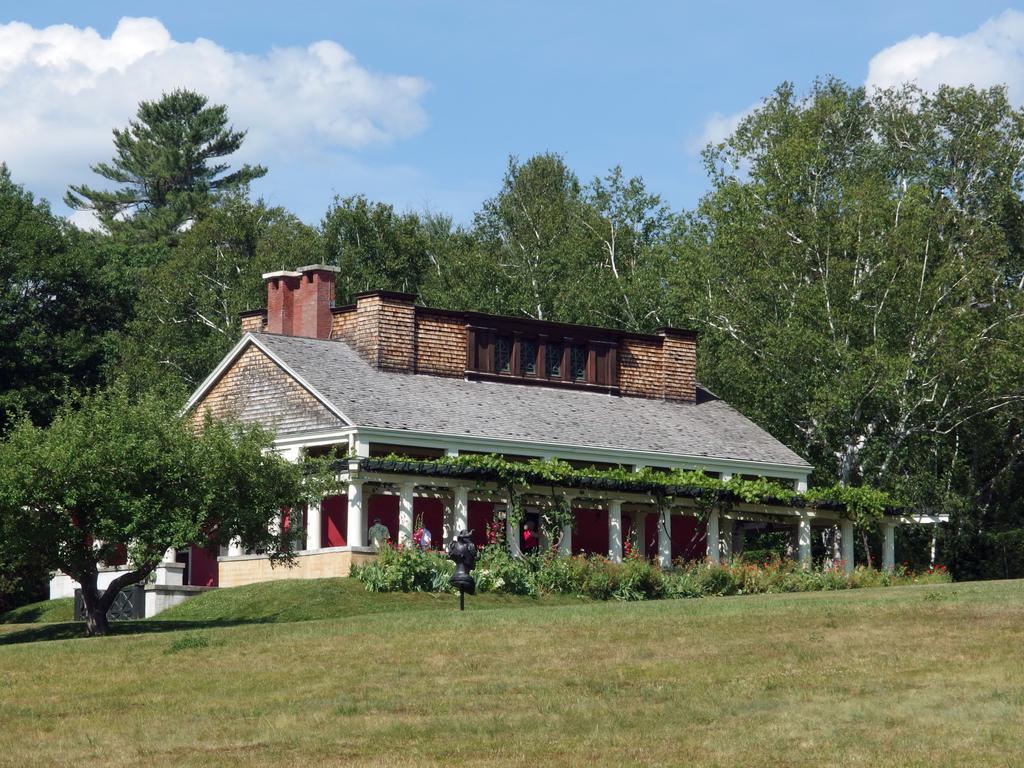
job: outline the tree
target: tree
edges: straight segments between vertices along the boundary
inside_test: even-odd
[[[0,446],[0,560],[34,550],[50,568],[62,570],[81,584],[88,635],[102,635],[108,631],[106,612],[122,587],[144,580],[157,566],[166,550],[196,544],[225,544],[235,536],[253,551],[288,558],[293,531],[277,531],[272,524],[281,508],[299,503],[313,494],[316,482],[307,482],[302,468],[269,451],[272,436],[260,427],[208,420],[198,433],[166,402],[151,395],[133,396],[118,388],[84,397],[79,403],[62,407],[50,427],[40,428],[23,419]],[[132,569],[119,576],[101,594],[97,585],[98,569],[120,549],[127,552]]]
[[[827,79],[800,97],[786,84],[743,121],[732,136],[704,152],[713,187],[689,219],[670,282],[672,309],[679,321],[702,330],[701,379],[814,462],[818,482],[868,483],[899,492],[919,508],[976,515],[982,507],[976,491],[1020,462],[1024,360],[1018,340],[1024,330],[1021,231],[1024,112],[1009,105],[1004,89],[941,88],[933,94],[911,87],[872,93]],[[996,455],[978,443],[984,434],[1000,436]]]
[[[640,178],[625,179],[619,167],[583,186],[558,154],[548,153],[532,157],[523,164],[511,157],[500,192],[485,203],[475,219],[474,233],[478,250],[487,257],[487,290],[480,293],[478,309],[559,321],[611,326],[646,332],[661,323],[659,306],[668,254],[666,247],[675,219],[656,195],[649,194]],[[473,277],[471,272],[459,268],[458,273]]]
[[[324,263],[338,266],[341,270],[338,276],[338,298],[343,303],[348,303],[356,293],[369,290],[390,290],[417,294],[430,264],[430,230],[416,213],[397,213],[391,205],[371,202],[362,195],[336,199],[321,223],[324,251]]]
[[[208,106],[207,98],[190,90],[175,90],[156,101],[140,103],[136,118],[124,129],[114,129],[115,155],[111,162],[91,166],[95,173],[123,187],[110,191],[99,190],[84,184],[70,187],[64,201],[73,209],[93,211],[108,232],[127,230],[144,240],[171,236],[191,221],[202,215],[222,195],[244,189],[252,181],[266,174],[265,167],[245,165],[228,174],[229,164],[217,161],[237,152],[247,133],[229,127],[226,106],[220,105]]]
[[[242,196],[230,196],[221,201],[187,232],[162,262],[149,268],[139,286],[134,316],[127,327],[119,373],[138,381],[167,380],[170,386],[191,390],[200,383],[241,336],[239,312],[266,306],[266,290],[261,274],[306,263],[321,247],[319,233],[283,209],[250,202]]]
[[[13,414],[22,412],[38,424],[47,424],[63,394],[99,385],[111,354],[113,337],[129,313],[130,297],[125,278],[115,262],[110,260],[103,239],[77,230],[50,212],[49,207],[12,181],[6,167],[0,164],[0,278],[3,282],[0,312],[0,435],[7,430]]]

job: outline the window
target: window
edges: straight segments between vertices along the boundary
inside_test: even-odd
[[[586,381],[587,377],[587,351],[585,346],[581,345],[573,345],[571,349],[570,364],[570,378],[574,381]]]
[[[511,339],[506,336],[501,336],[496,339],[495,348],[495,361],[494,370],[503,373],[511,373],[511,358],[512,348]]]
[[[520,343],[519,357],[520,363],[520,375],[527,376],[535,376],[537,373],[537,341],[532,339],[522,339]]]
[[[546,347],[546,354],[545,373],[547,378],[557,379],[562,377],[562,361],[564,349],[563,345],[560,343],[547,342]]]
[[[491,326],[467,324],[466,374],[471,376],[492,377],[580,387],[595,387],[618,393],[618,340],[616,336],[603,330],[526,320],[517,323],[510,318],[493,317]]]

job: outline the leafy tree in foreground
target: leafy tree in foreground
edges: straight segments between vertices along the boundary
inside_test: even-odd
[[[273,521],[281,508],[300,503],[314,492],[315,480],[304,482],[304,467],[289,462],[268,449],[272,437],[262,428],[209,420],[199,435],[168,404],[149,395],[134,399],[118,389],[83,398],[76,409],[65,405],[48,428],[38,428],[26,420],[16,425],[0,448],[0,560],[34,550],[49,568],[62,570],[81,584],[89,636],[108,632],[106,613],[121,588],[145,579],[157,566],[166,550],[196,543],[224,544],[237,535],[248,548],[288,559],[292,532],[276,532]],[[102,594],[97,587],[98,569],[125,548],[132,568],[116,578]]]
[[[144,241],[170,236],[205,211],[223,194],[238,191],[267,173],[265,167],[244,165],[238,170],[228,173],[229,165],[220,160],[238,151],[246,134],[229,126],[226,107],[222,105],[209,106],[206,97],[189,90],[176,90],[155,101],[144,101],[139,106],[136,118],[126,129],[114,129],[115,156],[110,163],[99,163],[91,168],[95,173],[121,186],[113,191],[100,190],[84,184],[71,186],[64,200],[73,209],[93,211],[108,232],[128,229]]]

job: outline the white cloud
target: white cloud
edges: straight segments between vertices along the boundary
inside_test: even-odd
[[[705,122],[701,134],[690,139],[687,144],[689,151],[693,154],[698,154],[709,144],[718,144],[730,136],[736,129],[742,120],[760,105],[760,101],[734,113],[730,114],[713,113]]]
[[[977,29],[960,36],[946,36],[934,33],[910,37],[882,50],[870,59],[866,81],[868,87],[886,88],[914,81],[925,90],[934,90],[941,84],[960,86],[974,85],[980,88],[1006,84],[1011,101],[1018,105],[1024,103],[1024,13],[1008,9],[1002,14],[985,22]],[[760,105],[755,104],[732,114],[713,113],[705,122],[701,134],[688,142],[688,149],[696,155],[707,143],[717,143],[727,138],[744,118]]]
[[[410,137],[425,129],[427,118],[421,101],[429,85],[420,78],[377,73],[364,68],[341,44],[323,40],[304,47],[276,48],[258,55],[230,51],[207,39],[177,42],[159,20],[147,18],[123,18],[108,39],[93,29],[62,25],[38,29],[19,22],[0,24],[0,161],[6,161],[16,180],[57,202],[68,184],[92,180],[88,165],[112,157],[111,130],[132,120],[139,101],[159,98],[162,93],[181,87],[200,91],[214,103],[226,103],[232,124],[250,131],[236,162],[261,162],[274,167],[274,159],[300,154],[310,161],[337,151],[349,152]]]
[[[977,29],[960,36],[946,36],[933,33],[910,37],[881,51],[870,60],[866,84],[873,87],[891,87],[906,82],[915,82],[925,90],[933,90],[941,84],[984,87],[1005,84],[1014,103],[1021,104],[1024,99],[1024,13],[1008,9],[1002,14],[985,22]]]

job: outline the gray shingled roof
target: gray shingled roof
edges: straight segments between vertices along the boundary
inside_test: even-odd
[[[807,467],[806,461],[720,399],[693,404],[617,396],[577,390],[378,371],[344,342],[261,334],[258,340],[358,426],[548,443],[763,462]]]

